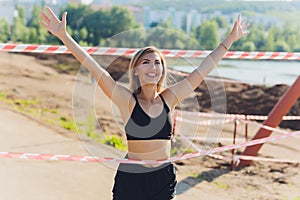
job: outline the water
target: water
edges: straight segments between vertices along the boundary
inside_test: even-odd
[[[300,61],[278,61],[246,60],[223,60],[219,63],[218,67],[208,74],[210,75],[233,79],[242,82],[261,85],[272,86],[276,84],[284,84],[291,85],[296,79],[300,74]],[[175,66],[172,68],[179,70],[184,71],[189,73],[195,68],[192,66]]]

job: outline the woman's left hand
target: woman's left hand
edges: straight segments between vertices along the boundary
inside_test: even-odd
[[[42,10],[40,14],[40,18],[41,18],[40,24],[44,27],[52,34],[60,39],[62,39],[65,34],[66,36],[66,24],[67,24],[66,20],[67,12],[64,12],[62,18],[62,20],[58,19],[58,18],[55,14],[50,7],[46,6],[46,11],[47,9],[48,13]]]
[[[248,34],[250,32],[247,30],[250,25],[251,24],[247,23],[247,19],[245,17],[242,21],[242,18],[240,14],[239,14],[238,18],[235,22],[231,32],[230,35],[232,37],[233,41],[237,41],[238,40],[242,37]]]

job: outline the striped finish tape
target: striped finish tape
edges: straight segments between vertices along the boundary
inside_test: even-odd
[[[287,133],[280,135],[269,137],[253,140],[247,142],[215,148],[209,150],[193,152],[194,153],[189,153],[173,157],[167,160],[138,160],[119,158],[103,158],[88,156],[78,156],[64,155],[42,154],[27,153],[9,152],[0,152],[0,157],[13,158],[26,159],[49,160],[77,161],[88,162],[115,162],[119,163],[138,164],[161,164],[169,162],[173,162],[186,159],[197,157],[214,154],[230,150],[244,147],[251,146],[264,143],[283,139],[294,136],[300,136],[300,131],[295,131],[297,132]]]
[[[256,115],[235,114],[231,114],[213,113],[197,112],[178,110],[176,110],[177,114],[177,116],[181,114],[187,116],[203,117],[212,118],[223,118],[231,120],[238,119],[259,120],[264,120],[268,119],[268,116]],[[300,116],[283,116],[282,120],[300,120]]]
[[[224,56],[224,58],[233,59],[253,59],[276,60],[300,60],[300,52],[258,52],[236,51],[228,51]],[[67,46],[49,45],[23,44],[14,44],[0,43],[0,51],[15,52],[22,52],[43,53],[66,54],[72,53],[65,47]],[[102,47],[83,47],[84,50],[93,55],[107,55],[128,56],[132,56],[140,49],[132,48],[124,48]],[[198,50],[187,50],[165,49],[161,49],[162,54],[168,57],[196,58],[203,58],[207,56],[212,51]]]

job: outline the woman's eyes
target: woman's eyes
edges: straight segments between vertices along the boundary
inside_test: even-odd
[[[143,61],[145,62],[142,62],[142,64],[149,64],[151,62],[147,61]],[[154,63],[157,65],[159,65],[162,64],[158,61]]]

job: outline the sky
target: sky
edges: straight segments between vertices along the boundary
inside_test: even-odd
[[[82,3],[85,4],[89,4],[94,1],[92,0],[82,0]]]

